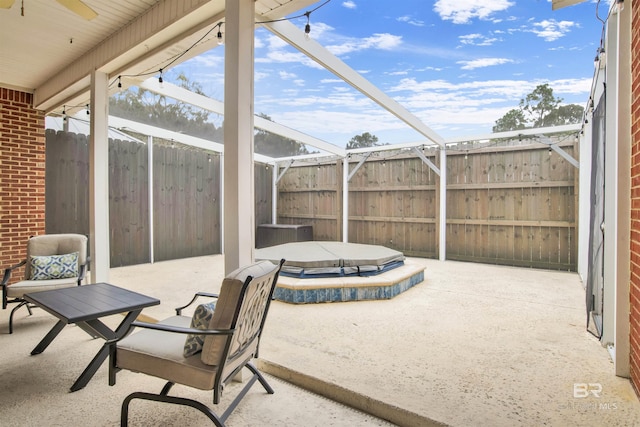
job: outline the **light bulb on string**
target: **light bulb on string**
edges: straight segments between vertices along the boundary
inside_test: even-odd
[[[218,45],[222,45],[224,43],[222,31],[221,33],[221,27],[223,23],[224,22],[219,22],[218,25],[217,40]]]
[[[310,38],[310,33],[311,29],[310,24],[310,13],[312,13],[308,11],[304,14],[307,18],[307,23],[306,23],[304,31],[305,35],[305,39],[309,40]]]
[[[159,86],[162,88],[164,87],[163,83],[163,79],[162,75],[163,71],[161,68],[159,71],[160,75],[158,79]]]

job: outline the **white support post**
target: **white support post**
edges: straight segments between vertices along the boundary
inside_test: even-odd
[[[90,283],[108,282],[110,265],[110,245],[109,238],[110,234],[109,215],[109,151],[108,128],[108,77],[104,72],[93,71],[91,75],[90,126],[89,155],[89,168],[90,230]]]
[[[254,32],[255,0],[226,0],[225,28],[226,32],[225,52],[224,117],[224,165],[224,231],[225,275],[241,266],[253,263],[254,259],[255,235],[254,194],[253,139],[254,123],[253,119],[254,91]]]
[[[439,260],[442,261],[446,260],[446,223],[447,213],[446,209],[447,199],[447,159],[446,150],[443,146],[440,150],[440,197],[439,204],[440,202],[439,211]]]
[[[348,187],[349,179],[349,159],[347,155],[343,159],[343,197],[342,228],[342,241],[347,244],[348,240],[349,224],[348,225],[349,217],[349,191]]]
[[[617,32],[616,43],[618,47],[617,64],[618,83],[614,89],[617,93],[616,140],[619,152],[618,163],[619,167],[618,184],[618,207],[617,272],[617,279],[615,297],[614,343],[615,347],[614,363],[615,375],[627,378],[630,376],[630,306],[629,302],[630,288],[630,271],[629,266],[631,262],[630,243],[631,232],[630,228],[631,206],[631,160],[632,156],[631,119],[632,92],[631,69],[631,29],[632,23],[631,10],[635,5],[617,12]]]
[[[153,195],[154,191],[153,178],[153,136],[149,135],[147,139],[148,149],[148,193],[149,215],[149,259],[150,263],[154,263],[154,199]]]
[[[225,172],[225,157],[223,152],[220,159],[220,169],[219,174],[220,182],[219,186],[220,190],[220,222],[221,226],[220,241],[221,253],[224,254],[225,252],[225,226],[224,228],[225,220],[225,178],[224,180]]]
[[[277,224],[277,215],[278,193],[278,178],[279,168],[277,160],[273,165],[272,174],[272,224]]]

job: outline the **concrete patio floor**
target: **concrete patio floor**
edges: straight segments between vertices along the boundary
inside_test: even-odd
[[[616,377],[609,354],[585,328],[584,290],[577,274],[414,258],[407,261],[425,265],[425,281],[389,300],[294,305],[274,300],[262,340],[259,365],[268,374],[277,394],[267,395],[256,385],[228,420],[228,426],[294,425],[307,426],[401,425],[502,426],[640,426],[640,404],[627,379]],[[0,318],[0,340],[3,362],[0,366],[0,419],[4,425],[118,425],[119,405],[126,394],[140,390],[159,391],[161,383],[133,373],[120,373],[115,387],[108,387],[105,364],[85,389],[70,394],[67,389],[101,344],[76,327],[67,327],[43,355],[28,356],[31,349],[55,322],[52,317],[37,309],[31,317],[23,310],[16,315],[13,335],[8,335],[8,310]],[[159,298],[163,304],[142,311],[156,320],[173,314],[173,308],[188,300],[196,290],[218,291],[223,274],[223,257],[218,255],[112,269],[109,282]],[[136,425],[208,425],[207,421],[181,409],[139,404]],[[599,396],[582,397],[580,383],[602,388]],[[207,404],[211,394],[176,388],[175,393],[194,395]],[[354,406],[368,413],[354,410],[344,405]]]

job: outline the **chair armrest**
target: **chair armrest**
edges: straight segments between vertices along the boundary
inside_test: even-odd
[[[14,265],[5,269],[2,281],[0,284],[1,285],[3,286],[7,284],[10,278],[12,271],[26,264],[27,260],[26,259]]]
[[[131,326],[163,331],[185,334],[214,335],[230,335],[234,333],[236,329],[201,329],[186,327],[182,327],[162,324],[160,323],[154,323],[142,322],[134,321]]]
[[[179,307],[175,309],[177,315],[181,315],[182,310],[190,306],[191,305],[200,297],[218,298],[218,294],[203,292],[197,292],[194,296],[190,302],[183,306]]]

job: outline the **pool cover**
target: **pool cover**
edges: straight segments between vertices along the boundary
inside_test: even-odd
[[[405,257],[401,252],[382,246],[362,244],[326,241],[309,241],[282,244],[256,250],[256,261],[269,260],[276,263],[283,257],[286,261],[280,274],[293,277],[311,278],[316,277],[365,276],[378,274],[403,265]]]

